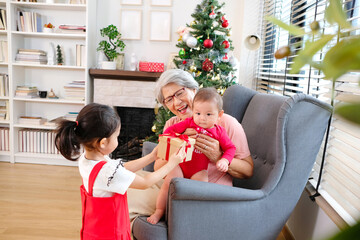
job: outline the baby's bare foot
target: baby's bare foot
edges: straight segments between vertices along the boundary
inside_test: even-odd
[[[163,215],[164,214],[164,210],[156,209],[156,210],[151,216],[147,218],[147,221],[152,224],[157,224]]]

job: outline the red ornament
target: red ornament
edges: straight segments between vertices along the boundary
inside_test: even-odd
[[[223,21],[228,21],[225,19],[225,15],[223,15],[221,19]]]
[[[213,41],[210,39],[206,39],[203,43],[203,44],[205,48],[211,48],[213,45]]]
[[[229,24],[227,20],[226,20],[222,22],[222,26],[223,28],[227,28]]]
[[[212,11],[209,15],[210,20],[211,19],[215,19],[216,15],[213,9]]]
[[[202,67],[202,69],[205,71],[211,71],[213,68],[213,64],[208,58],[203,62]]]
[[[223,62],[229,62],[229,59],[226,52],[222,59]]]
[[[185,59],[182,63],[185,65],[187,62]]]
[[[230,45],[228,41],[226,40],[225,39],[222,43],[222,44],[224,47],[224,49],[226,49],[230,47]]]

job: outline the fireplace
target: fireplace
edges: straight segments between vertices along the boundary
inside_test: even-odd
[[[124,159],[124,161],[136,159],[141,157],[142,149],[142,144],[146,138],[153,134],[151,129],[155,118],[155,114],[153,109],[144,108],[126,107],[115,107],[121,120],[121,127],[120,134],[118,138],[119,143],[117,149],[114,150],[111,156],[114,159],[120,158]]]
[[[155,118],[154,109],[156,105],[155,95],[154,91],[157,79],[160,77],[161,73],[156,73],[133,71],[90,69],[89,72],[94,79],[94,83],[93,88],[94,92],[93,99],[95,102],[112,106],[116,109],[121,119],[121,131],[118,139],[119,144],[117,148],[111,155],[112,158],[121,158],[125,160],[131,160],[141,157],[142,145],[145,138],[153,134],[151,130]]]

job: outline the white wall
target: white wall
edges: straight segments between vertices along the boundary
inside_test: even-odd
[[[298,203],[290,217],[287,223],[288,227],[294,236],[296,240],[308,240],[312,239],[315,240],[319,240],[326,239],[338,232],[339,228],[335,224],[317,204],[317,203],[310,200],[308,194],[305,190],[301,196]]]
[[[202,2],[199,0],[172,0],[172,7],[156,7],[150,6],[151,0],[142,0],[143,4],[140,6],[127,6],[121,5],[121,0],[99,0],[97,5],[97,17],[98,15],[97,28],[98,36],[96,40],[98,42],[101,40],[100,29],[110,24],[115,24],[119,29],[120,25],[120,9],[135,9],[142,10],[142,36],[141,40],[125,40],[126,46],[125,51],[125,69],[129,69],[129,65],[131,54],[135,53],[138,59],[141,60],[161,62],[168,63],[169,53],[176,53],[180,50],[176,46],[178,38],[177,29],[181,26],[185,26],[187,22],[189,25],[194,19],[190,16],[195,10],[196,5]],[[166,42],[150,41],[149,38],[149,10],[168,10],[172,12],[172,17],[171,42]],[[241,39],[242,35],[243,1],[235,0],[224,0],[219,2],[225,2],[225,6],[223,10],[229,22],[229,25],[232,29],[232,34],[230,38],[233,42],[234,48],[235,46],[234,55],[238,60],[240,57]]]

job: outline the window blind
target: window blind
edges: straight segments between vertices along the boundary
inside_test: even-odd
[[[299,93],[306,93],[331,104],[333,81],[326,80],[321,72],[307,65],[303,67],[298,74],[290,74],[291,64],[297,53],[304,45],[309,36],[300,37],[288,35],[288,32],[268,22],[262,21],[262,36],[263,40],[256,79],[256,88],[259,92],[289,96]],[[319,192],[349,225],[360,219],[360,126],[348,122],[334,114],[331,122],[327,146],[324,157],[325,161],[320,184]],[[264,0],[263,15],[272,15],[288,24],[293,24],[302,28],[307,32],[311,32],[309,24],[315,20],[319,22],[322,33],[333,33],[337,30],[334,26],[326,25],[325,19],[325,10],[330,2],[326,0]],[[360,101],[360,90],[358,83],[360,76],[360,72],[351,72],[338,79],[334,85],[334,97],[333,104],[335,109],[340,104],[349,102]],[[354,26],[348,33],[347,37],[360,34],[360,0],[343,0],[343,6],[349,22]],[[311,175],[310,183],[316,186],[319,178],[320,168],[323,157],[324,149],[324,143],[318,156]],[[289,57],[281,59],[274,59],[274,52],[282,46],[289,46],[295,50]],[[334,38],[328,48],[324,48],[314,56],[314,61],[321,61],[330,47],[334,45],[339,39]]]

